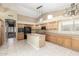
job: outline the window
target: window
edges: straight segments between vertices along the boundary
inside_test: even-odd
[[[74,22],[75,26],[74,24],[75,28],[74,26],[75,30],[75,31],[79,31],[79,20],[75,20],[75,24]]]
[[[53,17],[53,15],[48,15],[48,19],[52,19]]]
[[[67,21],[62,21],[61,24],[61,30],[64,31],[73,31],[73,20],[65,20]]]
[[[43,18],[40,18],[40,22],[44,21],[43,20]]]

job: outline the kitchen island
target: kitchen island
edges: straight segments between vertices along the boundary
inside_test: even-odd
[[[33,47],[37,49],[38,49],[45,46],[45,35],[41,34],[31,33],[32,34],[27,34],[27,43],[29,44]]]

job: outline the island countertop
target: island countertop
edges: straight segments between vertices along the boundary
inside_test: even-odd
[[[32,33],[31,34],[27,34],[27,43],[28,43],[35,48],[38,49],[44,46],[45,46],[45,35],[42,34]]]

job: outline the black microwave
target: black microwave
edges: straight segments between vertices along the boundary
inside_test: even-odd
[[[42,26],[41,29],[42,30],[46,30],[46,26]]]

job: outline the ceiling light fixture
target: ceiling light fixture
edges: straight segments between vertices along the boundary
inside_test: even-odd
[[[43,13],[43,6],[41,5],[36,8],[37,9],[37,13],[39,14],[36,15],[41,16]],[[42,22],[43,20],[43,18],[40,18],[39,21]]]
[[[43,6],[41,5],[36,8],[37,12],[37,15],[40,16],[43,14]]]
[[[79,4],[73,3],[72,3],[69,8],[65,8],[65,16],[73,16],[78,15],[79,11]]]

